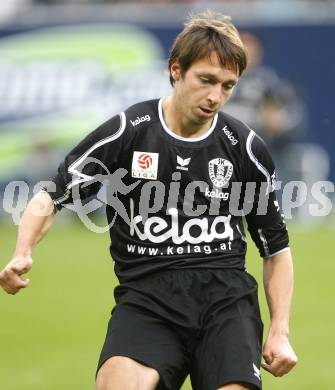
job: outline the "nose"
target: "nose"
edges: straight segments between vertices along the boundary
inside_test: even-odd
[[[221,101],[222,93],[221,84],[217,83],[219,84],[212,85],[208,95],[208,99],[211,105],[216,105],[220,103]]]

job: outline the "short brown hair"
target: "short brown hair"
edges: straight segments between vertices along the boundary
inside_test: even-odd
[[[232,23],[230,17],[220,14],[215,14],[210,11],[205,11],[207,12],[192,16],[185,24],[183,30],[176,38],[170,52],[168,64],[169,68],[171,86],[174,82],[171,73],[171,66],[176,60],[180,65],[182,73],[185,73],[195,61],[207,57],[209,58],[212,52],[216,52],[222,65],[227,68],[236,72],[240,77],[247,65],[247,59],[243,44],[236,28]]]

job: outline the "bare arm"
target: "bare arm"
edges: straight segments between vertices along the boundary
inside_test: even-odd
[[[37,243],[43,238],[51,226],[54,218],[54,206],[51,198],[48,193],[39,193],[33,197],[28,204],[20,222],[16,246],[13,257],[0,274],[0,285],[8,294],[16,294],[21,288],[25,288],[29,283],[29,279],[24,280],[21,275],[29,271],[32,266],[32,252]]]
[[[297,362],[297,358],[289,342],[289,324],[290,310],[293,291],[293,266],[291,252],[287,250],[264,260],[264,287],[270,314],[271,321],[268,335],[264,345],[263,354],[265,363],[261,366],[275,376],[282,376],[289,372]]]

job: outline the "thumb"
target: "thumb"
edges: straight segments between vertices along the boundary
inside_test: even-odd
[[[270,368],[271,366],[269,364],[265,363],[262,362],[261,365],[262,368],[269,372],[270,372]]]
[[[271,372],[271,365],[273,362],[273,357],[271,353],[267,353],[265,352],[264,351],[263,356],[265,362],[261,362],[261,367],[266,370],[266,371]]]
[[[29,285],[30,281],[30,279],[24,279],[26,280],[22,279],[22,283],[20,287],[25,288]]]
[[[274,359],[273,353],[269,350],[265,349],[263,352],[263,357],[265,361],[266,364],[269,365],[273,362],[273,357]]]

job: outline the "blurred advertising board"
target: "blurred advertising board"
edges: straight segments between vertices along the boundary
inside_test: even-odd
[[[31,181],[45,179],[53,172],[65,152],[88,133],[108,118],[136,102],[169,93],[168,75],[163,62],[163,50],[161,44],[153,34],[142,28],[123,24],[83,24],[37,28],[13,34],[3,34],[0,39],[0,182],[4,183],[14,178]]]
[[[147,20],[119,23],[107,20],[90,22],[88,17],[83,21],[71,23],[61,19],[45,21],[43,25],[26,22],[0,28],[0,182],[5,182],[14,178],[25,179],[34,171],[36,180],[48,177],[54,171],[66,150],[106,119],[137,101],[163,96],[170,93],[166,61],[171,43],[181,29],[181,21],[186,14],[161,23]],[[335,179],[335,134],[334,130],[335,118],[333,91],[335,87],[335,77],[333,69],[335,54],[333,39],[335,35],[335,22],[295,22],[291,21],[251,23],[246,19],[239,24],[240,29],[251,31],[259,36],[264,46],[264,64],[277,70],[278,74],[298,86],[306,103],[306,127],[301,131],[302,141],[320,145],[328,153],[330,164],[330,180]]]

